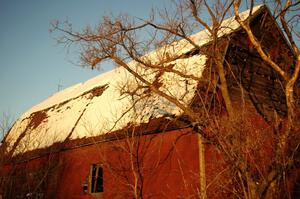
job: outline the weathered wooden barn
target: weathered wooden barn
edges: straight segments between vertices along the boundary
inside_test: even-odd
[[[154,95],[137,103],[133,111],[131,97],[124,97],[121,85],[134,85],[135,79],[120,67],[83,83],[75,85],[55,94],[26,112],[17,120],[4,139],[1,146],[0,185],[0,198],[133,198],[141,195],[145,198],[198,198],[203,185],[210,199],[231,194],[217,187],[229,184],[226,175],[222,175],[222,159],[217,149],[210,143],[196,133],[193,124],[189,123],[180,109],[161,97]],[[275,110],[280,115],[286,115],[285,96],[278,75],[266,64],[260,58],[249,42],[247,35],[233,18],[223,21],[219,37],[224,57],[223,63],[226,66],[230,95],[235,106],[244,108],[253,122],[253,128],[264,128]],[[202,82],[167,73],[162,75],[162,89],[166,89],[176,98],[189,105],[195,110],[206,109],[211,114],[222,115],[225,109],[217,86],[213,86],[219,82],[210,52],[211,44],[207,32],[203,31],[190,37],[204,49],[202,53],[188,45],[184,46],[182,41],[175,45],[173,51],[182,55],[179,59],[170,63],[179,70],[207,80]],[[284,67],[292,67],[294,60],[290,48],[275,21],[265,6],[256,6],[249,20],[249,10],[240,14],[242,18],[250,21],[255,34],[272,57]],[[202,107],[197,93],[204,93],[211,101]],[[205,173],[205,185],[199,173]],[[155,52],[145,56],[152,57],[158,56]],[[146,70],[145,75],[151,76]],[[206,167],[201,166],[204,161]]]

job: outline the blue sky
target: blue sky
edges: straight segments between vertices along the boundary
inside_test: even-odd
[[[94,27],[103,15],[111,14],[127,13],[130,15],[141,17],[146,17],[152,7],[158,7],[163,6],[161,0],[98,0],[0,0],[0,97],[0,115],[4,112],[9,112],[16,118],[26,110],[57,92],[59,85],[61,85],[65,88],[79,82],[85,81],[94,76],[99,75],[101,71],[86,69],[80,67],[75,64],[78,59],[77,54],[67,53],[67,49],[60,45],[57,45],[53,37],[49,32],[50,22],[56,19],[63,21],[67,19],[72,22],[74,29],[80,29],[89,24]]]

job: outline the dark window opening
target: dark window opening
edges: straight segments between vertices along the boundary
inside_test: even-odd
[[[93,164],[91,170],[91,193],[96,193],[103,192],[103,167],[102,169],[101,165]]]

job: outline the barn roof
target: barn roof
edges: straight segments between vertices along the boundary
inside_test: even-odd
[[[85,82],[77,84],[57,93],[33,107],[23,114],[15,123],[6,137],[5,141],[8,145],[9,149],[15,154],[49,146],[56,142],[62,142],[67,139],[74,139],[95,136],[104,134],[121,129],[130,123],[138,124],[146,122],[153,118],[159,118],[167,114],[178,115],[182,113],[180,109],[163,98],[153,94],[148,98],[140,101],[135,105],[135,111],[132,110],[128,111],[132,105],[132,99],[128,94],[127,96],[122,93],[122,84],[134,89],[136,85],[136,79],[121,67],[120,67],[100,75]],[[197,81],[184,78],[173,73],[165,72],[160,78],[162,85],[161,90],[178,99],[183,103],[189,104],[194,96],[197,85]],[[178,70],[185,74],[192,74],[200,78],[207,59],[205,55],[198,54],[189,57],[185,57],[169,63]],[[191,51],[193,47],[185,41],[181,40],[169,46],[158,49],[144,56],[143,59],[155,61],[160,54],[162,50],[171,54],[183,54]],[[240,27],[233,17],[223,21],[221,30],[219,34],[220,37],[233,32],[240,28]],[[158,72],[153,70],[146,70],[141,67],[135,62],[128,63],[132,69],[142,71],[146,79],[151,82],[155,81],[155,77]],[[209,33],[205,30],[191,36],[191,39],[200,46],[207,44],[210,40]],[[245,19],[249,16],[249,11],[245,11],[240,14],[241,18]],[[253,9],[253,14],[258,13],[263,6],[258,6]]]

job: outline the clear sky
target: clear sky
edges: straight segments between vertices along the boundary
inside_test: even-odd
[[[101,71],[84,69],[73,63],[79,60],[76,54],[68,53],[66,49],[62,46],[57,44],[53,37],[49,32],[50,22],[56,19],[63,21],[67,19],[72,23],[74,28],[82,29],[89,24],[94,27],[103,15],[111,14],[118,15],[120,12],[139,17],[146,17],[152,7],[161,7],[164,1],[160,0],[53,0],[0,0],[0,115],[4,112],[9,112],[16,118],[21,114],[31,107],[52,95],[60,88],[65,88],[72,85],[86,80],[101,73]]]

